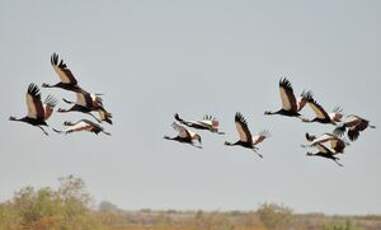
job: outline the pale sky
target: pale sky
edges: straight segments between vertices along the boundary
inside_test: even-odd
[[[303,124],[298,120],[282,117],[263,117],[264,110],[277,110],[280,106],[278,79],[287,75],[298,94],[304,89],[312,89],[318,100],[328,109],[340,104],[347,114],[354,113],[368,118],[376,126],[381,126],[379,86],[381,82],[381,1],[138,1],[30,1],[0,0],[0,59],[2,87],[0,94],[2,136],[0,140],[0,201],[11,198],[15,190],[27,185],[40,186],[57,186],[57,178],[73,174],[84,179],[96,201],[108,200],[125,209],[153,208],[160,209],[252,210],[265,201],[286,204],[297,212],[319,212],[349,214],[381,213],[381,156],[378,145],[381,137],[379,129],[365,131],[358,141],[347,148],[341,162],[345,167],[339,168],[332,162],[319,158],[307,158],[300,144],[304,144],[304,133],[320,134],[332,130],[334,126]],[[105,106],[114,114],[114,126],[104,125],[112,137],[85,133],[62,136],[53,133],[48,137],[43,136],[40,130],[31,126],[7,121],[10,115],[21,116],[26,115],[25,94],[29,83],[57,83],[58,78],[50,65],[50,54],[58,52],[78,79],[82,87],[90,91],[104,93]],[[177,134],[170,128],[175,111],[187,119],[198,119],[207,113],[220,118],[222,129],[228,133],[223,137],[200,131],[203,138],[204,150],[163,140],[161,136]],[[238,110],[245,115],[253,133],[269,128],[273,136],[261,145],[262,160],[248,150],[239,147],[229,148],[222,144],[226,140],[238,139],[234,124],[234,115]],[[74,113],[70,115],[55,114],[47,123],[60,129],[63,121],[87,118],[85,114]],[[58,97],[76,98],[73,93],[57,89],[42,89],[43,98],[50,93]],[[313,116],[307,108],[303,114]],[[58,107],[68,107],[61,101]]]

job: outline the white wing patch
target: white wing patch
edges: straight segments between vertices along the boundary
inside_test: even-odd
[[[34,103],[33,97],[27,93],[26,96],[26,102],[28,111],[28,115],[26,115],[30,118],[32,118],[36,119],[37,117],[37,110]]]
[[[197,133],[193,131],[189,130],[187,130],[192,140],[193,139],[196,137]]]
[[[270,131],[265,130],[263,131],[262,131],[256,135],[252,138],[253,140],[253,145],[257,145],[263,142],[263,141],[271,136],[269,132]]]
[[[311,142],[311,146],[323,143],[336,139],[337,138],[331,135],[325,134],[317,138]]]
[[[71,126],[64,131],[66,132],[72,132],[87,131],[91,131],[93,127],[89,124],[83,121],[82,121],[78,123],[72,126]]]
[[[338,139],[334,139],[330,141],[331,148],[334,149],[335,149],[339,141]]]
[[[325,112],[320,109],[322,108],[320,108],[316,105],[313,103],[309,103],[310,106],[314,112],[316,116],[320,119],[325,119],[326,117],[326,116]]]
[[[326,153],[335,154],[336,152],[335,148],[337,147],[339,142],[341,142],[343,141],[339,138],[333,135],[327,134],[325,134],[311,142],[311,146],[315,146],[316,147],[322,152]],[[327,152],[327,149],[330,151],[331,152]],[[326,149],[324,149],[325,147]]]
[[[180,133],[178,135],[182,138],[188,138],[189,136],[188,132],[185,127],[182,126],[177,124],[176,122],[173,122],[171,126],[177,131]]]
[[[361,119],[359,119],[359,117],[354,115],[350,115],[348,116],[347,116],[344,122],[347,126],[351,127],[359,125],[361,123]]]
[[[53,65],[53,67],[55,71],[59,77],[61,81],[62,82],[68,84],[72,82],[70,80],[67,76],[64,71],[61,70],[57,65]]]
[[[196,123],[199,123],[197,124],[210,128],[214,127],[212,125],[212,121],[210,120],[203,120]]]
[[[319,151],[326,154],[330,154],[334,152],[329,148],[329,147],[322,144],[319,144],[316,146]]]
[[[343,115],[341,113],[333,112],[328,114],[330,115],[329,116],[331,120],[336,121],[340,121],[342,119]]]
[[[107,118],[106,113],[104,110],[100,109],[98,110],[99,118],[100,116],[101,120],[105,120]]]
[[[103,106],[103,99],[100,97],[94,94],[90,94],[90,96],[92,100],[94,106]]]
[[[287,111],[291,110],[292,108],[292,106],[289,100],[286,90],[282,87],[280,87],[280,95],[282,103],[282,108]]]
[[[76,104],[86,107],[87,105],[85,97],[86,96],[82,93],[76,93],[77,99]]]
[[[237,131],[239,135],[241,141],[243,142],[247,142],[248,140],[248,138],[240,123],[239,122],[235,122]]]

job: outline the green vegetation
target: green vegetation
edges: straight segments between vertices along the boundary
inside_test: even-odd
[[[0,230],[37,229],[58,229],[62,230],[83,229],[102,229],[89,207],[91,199],[88,194],[84,191],[85,187],[84,183],[81,179],[71,176],[59,179],[60,185],[58,189],[54,190],[47,187],[36,190],[30,186],[23,188],[16,192],[13,199],[0,205]]]
[[[324,230],[359,230],[363,229],[355,226],[355,224],[354,226],[350,220],[347,220],[343,223],[339,222],[340,223],[330,223],[325,225],[323,229]]]
[[[331,217],[320,214],[297,215],[287,206],[270,203],[265,203],[260,206],[257,211],[247,212],[236,211],[224,212],[184,211],[169,210],[165,211],[158,211],[147,209],[143,209],[139,211],[125,211],[120,209],[115,205],[106,201],[100,203],[98,209],[93,209],[93,202],[82,179],[70,176],[59,179],[59,186],[55,189],[48,187],[38,189],[28,186],[16,191],[12,199],[0,204],[0,230],[173,230],[275,230],[307,230],[381,230],[381,218],[377,216]]]

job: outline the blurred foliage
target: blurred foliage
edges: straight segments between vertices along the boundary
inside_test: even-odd
[[[100,223],[98,222],[90,209],[91,200],[89,195],[85,190],[85,184],[81,179],[73,176],[69,176],[59,179],[60,186],[56,190],[47,187],[38,189],[28,186],[15,192],[14,198],[0,206],[0,230],[26,229],[45,230],[73,230],[102,229]]]
[[[257,213],[260,219],[268,229],[273,230],[279,230],[288,229],[292,222],[293,214],[292,210],[290,208],[280,205],[272,203],[263,203],[257,211]]]
[[[110,202],[106,201],[102,201],[99,205],[98,210],[102,212],[116,212],[120,211],[118,207],[114,204]]]
[[[14,197],[10,200],[0,204],[0,230],[287,230],[377,230],[381,229],[381,218],[377,216],[356,216],[352,217],[328,216],[319,213],[315,214],[295,215],[291,209],[285,206],[272,203],[262,204],[257,211],[244,212],[240,211],[221,212],[217,211],[211,212],[201,211],[179,211],[175,210],[159,211],[148,209],[143,209],[139,211],[126,211],[107,201],[101,201],[97,209],[93,208],[93,202],[82,179],[72,176],[59,178],[59,186],[55,188],[46,187],[37,189],[30,186],[25,187],[15,192]]]

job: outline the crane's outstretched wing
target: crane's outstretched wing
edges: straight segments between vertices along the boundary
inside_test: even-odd
[[[322,119],[329,119],[330,121],[330,117],[329,115],[323,107],[311,96],[308,99],[308,104],[314,112],[317,118]]]
[[[237,112],[235,116],[235,123],[237,131],[242,142],[248,142],[248,143],[252,142],[252,136],[247,124],[247,122],[246,120],[241,113]]]
[[[26,96],[26,102],[28,110],[28,115],[26,115],[30,118],[37,119],[43,119],[45,115],[44,109],[41,100],[41,96],[40,91],[37,85],[30,83],[28,89]]]
[[[178,131],[179,135],[178,133],[179,137],[184,138],[191,138],[191,136],[187,129],[183,126],[180,125],[175,122],[173,122],[171,126],[177,131]]]
[[[49,96],[45,99],[44,104],[44,119],[47,120],[52,114],[54,110],[54,108],[57,104],[57,99],[50,95],[47,95]]]
[[[297,104],[295,95],[291,84],[287,78],[282,78],[279,83],[280,95],[282,103],[282,108],[287,111],[292,111],[296,112],[297,110]]]
[[[62,58],[59,62],[59,55],[55,53],[53,53],[51,57],[51,63],[55,71],[58,75],[62,83],[74,85],[77,85],[78,83],[76,79],[73,75],[71,71],[63,61]]]
[[[271,136],[270,132],[267,130],[263,130],[253,137],[253,145],[257,145],[263,142],[263,141]]]

